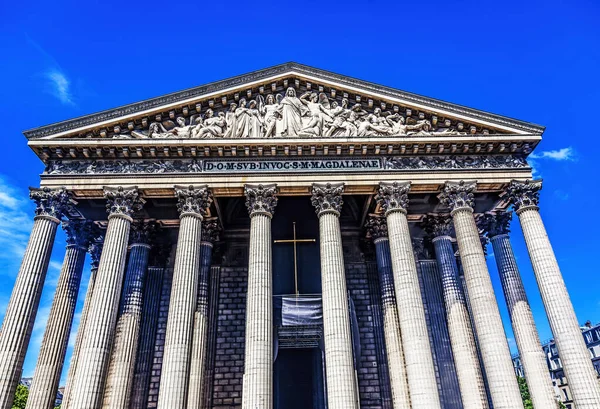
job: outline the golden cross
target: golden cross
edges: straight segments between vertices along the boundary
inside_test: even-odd
[[[314,239],[296,239],[296,222],[293,222],[293,239],[278,240],[274,240],[274,243],[293,243],[294,259],[294,268],[295,288],[295,292],[297,296],[299,294],[298,287],[297,259],[297,243],[306,243],[311,242],[313,243],[317,241]]]

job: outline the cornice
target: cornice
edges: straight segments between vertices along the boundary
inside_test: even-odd
[[[135,115],[160,108],[201,98],[237,87],[249,86],[257,82],[277,78],[288,75],[305,76],[327,82],[332,82],[336,85],[352,88],[358,88],[360,92],[375,94],[401,101],[409,105],[420,106],[430,110],[438,110],[459,116],[467,116],[473,119],[490,123],[497,126],[517,129],[525,133],[542,134],[545,127],[530,123],[427,97],[338,74],[292,62],[287,63],[222,80],[181,91],[84,116],[24,131],[24,135],[30,140],[66,133],[78,129]]]

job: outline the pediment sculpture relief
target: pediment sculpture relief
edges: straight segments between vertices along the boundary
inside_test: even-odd
[[[421,115],[417,118],[398,112],[387,111],[379,107],[367,111],[360,102],[351,104],[347,97],[339,101],[330,99],[324,92],[307,91],[298,97],[295,87],[288,87],[285,93],[258,95],[252,99],[241,98],[236,102],[230,103],[228,108],[218,112],[208,107],[204,112],[191,115],[187,118],[179,115],[172,120],[150,122],[146,127],[139,127],[127,133],[117,133],[112,137],[119,139],[143,139],[150,138],[161,139],[272,138],[276,137],[287,138],[342,137],[354,136],[363,137],[454,135],[467,134],[449,120],[437,124],[435,117],[426,117]],[[470,127],[473,133],[476,127]]]

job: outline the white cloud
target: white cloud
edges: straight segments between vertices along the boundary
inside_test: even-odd
[[[73,98],[70,87],[70,82],[66,75],[61,71],[54,68],[44,73],[45,78],[48,80],[50,88],[50,92],[64,104],[74,105]]]
[[[544,151],[537,153],[532,153],[528,158],[537,159],[546,159],[560,161],[576,161],[577,159],[575,151],[572,147],[568,147],[557,150]]]
[[[0,246],[3,250],[0,254],[0,270],[12,277],[16,275],[21,258],[25,250],[33,222],[33,204],[27,197],[25,192],[20,191],[11,185],[0,174]]]

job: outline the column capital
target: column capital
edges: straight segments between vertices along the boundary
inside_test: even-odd
[[[474,200],[474,192],[476,189],[476,181],[466,181],[462,180],[458,182],[452,182],[450,181],[446,182],[442,191],[438,196],[440,203],[450,208],[451,212],[451,215],[457,211],[465,209],[472,211],[475,203]]]
[[[174,187],[175,191],[175,195],[178,199],[177,208],[180,214],[180,218],[186,215],[193,215],[202,218],[207,214],[207,210],[210,206],[213,200],[212,195],[207,185],[197,186],[190,185],[186,186],[176,185]]]
[[[542,179],[538,180],[527,180],[523,181],[513,180],[507,188],[506,191],[509,199],[518,215],[523,210],[530,208],[535,208],[537,209],[539,201],[539,193],[542,188]]]
[[[367,237],[371,238],[374,242],[379,240],[388,238],[388,232],[387,221],[385,217],[376,215],[372,215],[366,220],[365,227],[367,231]]]
[[[96,233],[93,223],[89,220],[70,220],[68,221],[63,221],[62,225],[64,232],[65,230],[67,246],[71,246],[78,247],[84,250],[87,250]]]
[[[133,214],[141,210],[144,201],[139,196],[139,192],[136,186],[127,187],[119,186],[117,187],[104,187],[104,196],[107,200],[106,208],[109,215],[109,218],[117,216],[124,217],[131,220]]]
[[[97,270],[99,266],[100,260],[104,242],[104,231],[100,234],[96,235],[95,239],[91,242],[88,248],[88,253],[90,254],[91,262],[91,270]]]
[[[154,238],[156,232],[157,226],[154,220],[143,221],[145,220],[135,220],[131,225],[130,236],[129,241],[130,245],[141,244],[149,246]]]
[[[269,184],[265,185],[261,184],[255,185],[246,184],[244,187],[244,194],[246,198],[245,204],[248,210],[250,217],[260,214],[266,215],[272,217],[278,201],[277,195],[278,191],[276,184]]]
[[[311,191],[312,195],[311,200],[312,205],[315,207],[317,215],[320,216],[327,213],[332,213],[339,217],[343,203],[342,194],[344,190],[344,182],[340,183],[313,183]]]
[[[512,212],[508,211],[498,211],[492,212],[485,213],[482,217],[480,224],[482,228],[486,233],[489,238],[492,238],[499,235],[508,234],[510,231],[510,223],[512,219]]]
[[[35,213],[37,217],[45,217],[53,219],[58,224],[64,213],[68,211],[69,206],[75,202],[72,199],[72,194],[64,188],[53,189],[46,187],[41,188],[30,188],[30,199],[34,201],[36,205]]]
[[[409,189],[410,191],[411,182],[380,182],[377,194],[375,198],[384,211],[386,216],[390,213],[398,211],[406,213],[409,202],[408,195]]]
[[[434,242],[438,237],[448,236],[452,236],[454,232],[451,214],[438,214],[436,215],[430,214],[426,215],[423,221],[423,228],[431,237]]]
[[[201,241],[213,245],[219,240],[220,228],[217,217],[211,218],[206,218],[202,221],[201,234]]]

